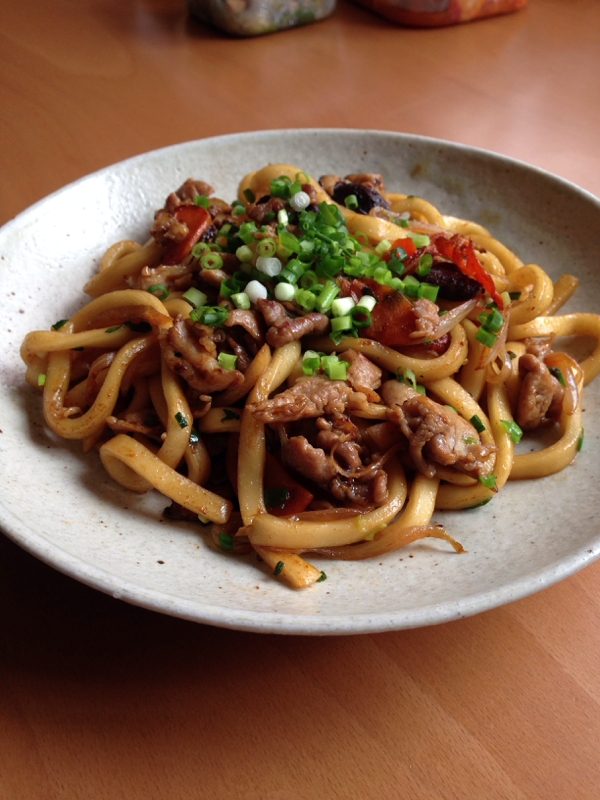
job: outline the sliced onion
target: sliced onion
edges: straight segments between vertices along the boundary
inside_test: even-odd
[[[463,320],[479,303],[479,298],[473,298],[456,307],[439,318],[439,324],[435,331],[435,338],[439,338],[452,330],[454,326]]]

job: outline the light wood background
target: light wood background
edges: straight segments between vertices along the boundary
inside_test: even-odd
[[[286,638],[213,629],[128,606],[61,576],[0,536],[0,799],[5,800],[178,800],[186,798],[265,800],[393,799],[596,800],[600,795],[600,563],[541,593],[473,618],[426,629],[346,638]],[[214,134],[275,127],[367,127],[425,134],[481,146],[534,163],[600,194],[600,4],[595,0],[532,0],[523,12],[449,29],[405,30],[342,0],[331,19],[257,39],[233,39],[187,19],[183,0],[2,0],[0,11],[0,224],[57,188],[91,171],[149,149]]]

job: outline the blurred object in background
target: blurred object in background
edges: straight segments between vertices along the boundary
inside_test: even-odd
[[[528,0],[354,0],[365,7],[393,21],[404,25],[429,27],[451,25],[476,19],[515,11],[525,6]]]
[[[230,34],[237,36],[255,36],[310,23],[329,16],[335,10],[336,0],[189,0],[189,10],[191,15],[203,22],[211,24]]]

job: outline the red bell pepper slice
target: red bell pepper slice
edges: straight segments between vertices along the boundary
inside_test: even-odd
[[[471,240],[459,234],[449,237],[444,234],[438,234],[432,237],[432,241],[439,254],[453,263],[466,275],[481,284],[501,310],[504,306],[504,303],[496,288],[492,278],[479,261]]]
[[[277,459],[267,451],[264,475],[264,486],[266,491],[283,489],[287,491],[288,497],[280,505],[272,506],[267,509],[270,514],[277,516],[284,516],[297,514],[305,510],[312,501],[314,495],[288,473]]]
[[[185,204],[179,206],[175,209],[174,214],[178,221],[185,224],[188,228],[188,234],[182,241],[168,241],[163,257],[163,265],[175,265],[181,263],[200,239],[211,223],[211,216],[207,209],[198,205]]]

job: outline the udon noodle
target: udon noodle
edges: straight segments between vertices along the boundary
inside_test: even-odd
[[[583,439],[582,390],[600,371],[600,316],[590,313],[558,313],[577,287],[577,278],[564,274],[555,283],[540,265],[524,263],[481,225],[444,214],[424,199],[386,191],[382,177],[373,173],[313,178],[294,166],[276,163],[244,176],[233,204],[218,198],[209,184],[189,178],[156,213],[146,244],[123,240],[109,247],[84,290],[92,299],[69,319],[26,336],[21,349],[29,383],[42,391],[45,422],[58,436],[81,440],[84,451],[96,449],[109,476],[128,490],[143,493],[155,488],[171,501],[166,517],[197,522],[219,550],[237,554],[255,552],[270,572],[297,588],[324,580],[326,574],[306,560],[306,554],[345,559],[375,558],[423,537],[440,537],[460,553],[463,547],[434,519],[435,511],[473,508],[494,498],[509,480],[540,478],[562,470],[573,461]],[[554,346],[556,337],[592,336],[596,348],[580,363]],[[554,432],[549,444],[527,453],[514,452],[521,437],[544,428]]]

